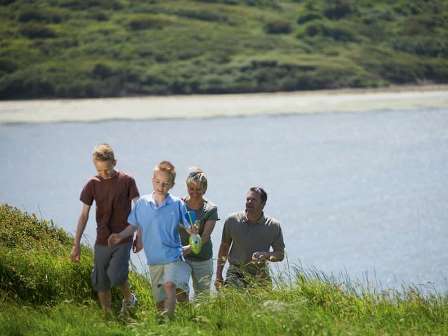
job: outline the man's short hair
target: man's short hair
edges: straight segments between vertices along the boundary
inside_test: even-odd
[[[165,160],[166,161],[162,161],[159,163],[154,167],[154,171],[160,171],[165,173],[169,175],[170,179],[170,181],[174,184],[176,176],[175,166],[170,162]]]
[[[260,195],[260,197],[263,203],[266,203],[267,199],[267,194],[265,190],[261,187],[251,187],[250,190],[251,191],[256,193]]]
[[[93,159],[99,161],[109,161],[114,162],[115,160],[114,152],[112,148],[109,144],[105,143],[95,146],[95,147],[92,153]]]

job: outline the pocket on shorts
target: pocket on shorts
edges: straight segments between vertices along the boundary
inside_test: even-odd
[[[97,289],[98,281],[98,276],[97,271],[95,267],[92,268],[91,277],[91,282],[92,286],[95,290]]]

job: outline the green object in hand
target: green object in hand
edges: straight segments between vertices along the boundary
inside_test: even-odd
[[[189,238],[189,243],[194,254],[199,254],[201,250],[202,246],[202,240],[200,235],[198,234],[191,234]],[[196,228],[200,227],[196,224],[196,215],[194,211],[188,211],[187,213],[189,222],[192,227],[195,226]]]
[[[202,240],[200,235],[198,234],[191,234],[189,238],[189,243],[194,254],[199,254],[201,250],[202,246]]]

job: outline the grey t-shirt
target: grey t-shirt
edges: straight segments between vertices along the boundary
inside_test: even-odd
[[[196,215],[197,220],[199,220],[199,234],[202,235],[204,228],[205,223],[209,220],[219,220],[217,206],[208,200],[204,200],[204,204],[200,209],[194,210]],[[212,242],[210,236],[210,240],[203,245],[199,254],[195,254],[191,253],[184,258],[194,261],[203,261],[212,258],[213,252]],[[179,231],[183,247],[184,246],[189,244],[189,234],[180,226]],[[185,203],[188,211],[192,211],[186,203]]]
[[[285,247],[280,223],[274,218],[262,216],[257,223],[249,223],[244,212],[240,212],[231,215],[225,220],[222,236],[222,242],[229,244],[232,243],[229,255],[229,263],[233,265],[240,266],[245,265],[251,261],[252,255],[255,251],[269,252],[271,246],[274,251],[283,251]]]

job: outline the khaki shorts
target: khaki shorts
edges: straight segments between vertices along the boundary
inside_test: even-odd
[[[201,261],[193,261],[187,259],[186,263],[190,266],[191,270],[192,281],[194,290],[196,296],[199,295],[210,295],[210,288],[213,271],[213,263],[212,259]]]
[[[165,300],[166,296],[163,286],[163,284],[168,282],[172,282],[177,286],[175,287],[179,289],[186,292],[188,296],[189,290],[189,286],[188,284],[191,272],[189,266],[183,261],[179,260],[168,264],[156,265],[150,265],[149,268],[152,287],[152,291],[154,298],[156,302],[160,302]]]

